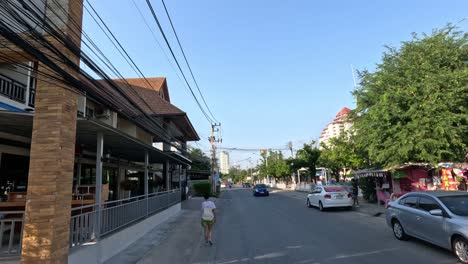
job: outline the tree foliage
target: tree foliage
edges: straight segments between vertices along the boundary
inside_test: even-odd
[[[377,65],[375,72],[364,71],[360,72],[360,86],[353,93],[357,103],[357,107],[354,112],[354,126],[357,131],[357,143],[368,150],[369,158],[375,163],[387,166],[399,165],[406,162],[427,162],[434,163],[442,161],[458,161],[463,159],[467,153],[468,139],[468,34],[457,32],[450,26],[440,30],[436,30],[430,35],[421,35],[413,34],[411,41],[403,42],[400,48],[387,48],[381,63]]]
[[[286,177],[290,174],[290,165],[287,159],[284,159],[282,152],[278,151],[270,151],[267,153],[262,153],[261,163],[258,168],[261,178],[264,178],[268,176],[273,177],[277,179],[282,179]]]
[[[340,171],[344,168],[349,169],[358,169],[366,166],[367,161],[365,152],[359,148],[354,139],[354,136],[349,132],[344,132],[338,137],[330,139],[329,143],[321,145],[322,148],[320,157],[318,163],[321,167],[325,167],[331,170],[334,175],[338,175]]]
[[[229,169],[229,173],[223,178],[230,178],[232,179],[234,183],[239,183],[246,182],[248,176],[250,175],[248,170],[245,170],[234,167],[233,167]]]
[[[313,145],[315,145],[315,141],[313,141],[309,144],[304,144],[302,149],[298,149],[296,156],[296,162],[303,167],[305,167],[309,169],[309,175],[310,175],[315,178],[317,162],[321,154],[320,150]]]
[[[198,170],[207,171],[211,170],[211,165],[210,158],[204,154],[202,150],[198,148],[191,148],[189,152],[188,153],[188,158],[192,161],[191,168],[193,170]]]

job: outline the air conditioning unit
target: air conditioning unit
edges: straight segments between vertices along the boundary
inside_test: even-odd
[[[85,116],[86,110],[86,96],[83,95],[79,95],[77,105],[77,111],[79,116]]]
[[[103,110],[101,109],[96,111],[95,116],[97,118],[109,119],[110,115],[111,117],[111,111],[109,109],[105,109]]]

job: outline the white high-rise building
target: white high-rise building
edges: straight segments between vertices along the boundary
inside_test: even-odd
[[[224,174],[228,174],[229,172],[230,165],[229,162],[229,153],[225,151],[222,151],[220,154],[220,172]]]
[[[349,130],[350,129],[352,125],[352,121],[348,119],[348,115],[351,111],[349,108],[345,107],[341,109],[333,120],[333,121],[328,124],[323,130],[320,136],[319,141],[320,143],[324,142],[322,143],[328,144],[328,143],[331,138],[335,138],[337,137],[342,133]]]

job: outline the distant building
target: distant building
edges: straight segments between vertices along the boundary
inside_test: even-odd
[[[220,155],[220,172],[224,174],[228,174],[229,172],[230,165],[229,162],[229,153],[225,151],[222,151]]]
[[[352,125],[352,121],[348,120],[348,116],[351,111],[349,108],[345,107],[344,108],[340,110],[333,120],[323,129],[319,139],[319,143],[323,143],[328,144],[330,139],[338,137],[342,133],[349,130],[350,129]]]

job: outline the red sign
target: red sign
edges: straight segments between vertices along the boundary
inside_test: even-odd
[[[452,169],[450,168],[443,168],[441,169],[442,177],[441,175],[442,186],[444,190],[456,190],[457,188],[456,184],[454,184],[454,180],[452,174]]]

